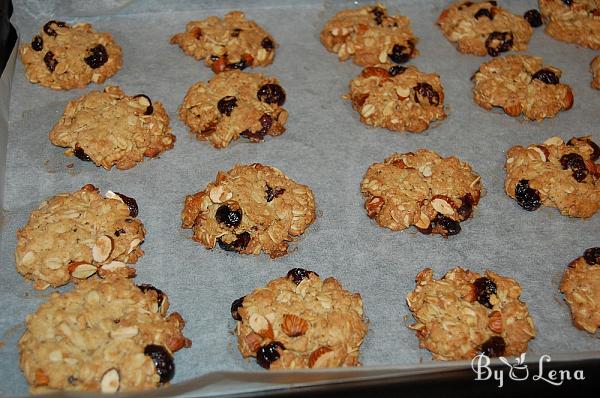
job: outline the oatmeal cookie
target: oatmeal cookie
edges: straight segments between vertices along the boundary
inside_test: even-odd
[[[471,2],[467,1],[452,4],[441,13],[437,21],[445,37],[452,43],[457,43],[457,48],[459,52],[481,56],[489,55],[494,57],[504,52],[511,51],[521,51],[526,50],[533,31],[529,23],[522,17],[511,13],[505,9],[498,6],[496,1]]]
[[[102,197],[93,185],[88,184],[76,192],[59,194],[45,201],[31,213],[28,223],[17,231],[16,270],[26,278],[34,281],[34,288],[39,290],[63,285],[72,280],[85,279],[97,273],[102,276],[112,273],[132,278],[136,271],[126,265],[136,262],[144,253],[139,246],[144,241],[145,231],[143,224],[136,218],[138,211],[137,203],[134,199],[121,194],[108,191],[106,197]]]
[[[561,71],[556,67],[544,65],[542,58],[525,55],[511,55],[489,61],[481,65],[479,69],[473,76],[474,86],[473,90],[474,100],[477,104],[485,109],[490,110],[494,107],[500,107],[508,115],[516,117],[522,114],[529,120],[540,120],[553,117],[561,111],[571,109],[574,100],[572,91],[570,86],[559,82]]]
[[[224,250],[247,254],[258,254],[262,251],[274,258],[287,254],[289,242],[303,233],[316,218],[316,210],[313,192],[306,186],[296,183],[276,168],[256,163],[249,165],[238,165],[227,172],[220,171],[214,183],[209,183],[206,189],[193,195],[186,196],[182,217],[182,227],[193,229],[193,238],[208,249],[214,248],[217,243]]]
[[[122,49],[114,40],[110,33],[102,32],[95,32],[89,23],[81,23],[70,26],[64,22],[52,20],[46,23],[38,34],[32,40],[30,44],[23,44],[20,48],[20,53],[27,77],[32,83],[38,83],[43,86],[58,90],[62,89],[83,88],[91,82],[100,84],[117,72],[122,66]]]
[[[399,15],[389,16],[386,9],[381,3],[374,6],[370,6],[354,9],[348,9],[341,11],[328,21],[321,32],[320,37],[322,44],[331,52],[337,53],[341,62],[351,58],[354,63],[363,66],[367,66],[391,62],[399,64],[407,62],[418,55],[416,47],[417,39],[414,37],[408,17]]]
[[[374,219],[381,226],[398,232],[414,225],[419,232],[426,234],[439,234],[445,237],[457,234],[462,230],[459,223],[470,218],[480,199],[482,186],[480,177],[474,173],[469,165],[454,157],[443,158],[433,151],[421,149],[414,153],[394,154],[385,159],[384,163],[376,163],[370,166],[361,183],[361,192],[365,200],[364,206],[369,217]]]
[[[343,367],[359,366],[359,349],[367,333],[367,325],[363,316],[363,303],[359,293],[351,293],[343,289],[340,283],[333,276],[322,281],[315,272],[295,267],[286,276],[269,282],[266,287],[257,289],[232,303],[231,315],[237,322],[235,333],[238,339],[238,347],[243,357],[256,357],[257,364],[267,369]]]
[[[62,390],[114,392],[152,389],[170,381],[174,377],[175,367],[172,354],[182,348],[191,346],[191,341],[181,334],[185,324],[180,314],[174,312],[167,316],[169,304],[165,293],[148,284],[136,286],[131,280],[111,277],[103,280],[98,279],[82,281],[75,289],[63,294],[55,293],[31,315],[27,316],[25,332],[19,341],[20,366],[29,384],[32,394]]]
[[[600,165],[595,163],[600,156],[600,148],[592,141],[590,136],[571,139],[565,144],[560,137],[553,137],[548,139],[541,145],[531,145],[527,148],[520,146],[513,147],[507,152],[505,190],[508,196],[515,199],[520,206],[529,211],[537,210],[541,205],[557,208],[561,214],[572,217],[585,218],[593,216],[600,207]]]
[[[407,296],[407,303],[417,322],[409,327],[415,331],[420,342],[420,347],[431,351],[434,359],[446,360],[471,359],[479,353],[483,353],[490,357],[507,356],[516,356],[527,351],[528,343],[536,334],[533,321],[529,315],[527,305],[520,301],[521,287],[515,280],[501,276],[491,271],[485,271],[484,276],[458,267],[451,270],[440,280],[433,279],[433,271],[427,267],[416,276],[416,289]]]
[[[444,111],[444,93],[438,74],[426,74],[421,72],[413,66],[405,67],[397,65],[380,65],[365,68],[360,75],[350,82],[350,92],[346,97],[352,101],[353,108],[359,112],[361,122],[395,131],[421,132],[428,128],[431,122],[445,119],[446,115]]]
[[[70,148],[65,152],[69,156],[73,155],[84,161],[92,161],[97,165],[109,170],[114,166],[120,169],[128,169],[143,161],[145,157],[155,157],[166,150],[173,148],[176,137],[170,133],[168,115],[160,102],[152,102],[149,97],[143,94],[128,96],[118,87],[108,86],[102,91],[92,91],[75,100],[69,102],[62,117],[49,134],[50,141],[57,146]]]
[[[175,34],[170,40],[170,44],[177,44],[188,55],[198,60],[204,59],[206,65],[211,67],[215,73],[233,69],[245,69],[246,67],[265,66],[272,63],[275,55],[276,44],[272,36],[255,22],[246,19],[244,13],[239,11],[233,11],[226,14],[223,19],[213,16],[201,21],[192,21],[187,24],[185,32]]]
[[[594,49],[600,49],[600,0],[539,0],[539,6],[545,22],[546,26],[545,32],[556,40],[576,44]]]
[[[591,86],[596,89],[600,89],[600,56],[596,56],[592,61],[590,67],[592,74],[592,79]]]
[[[573,324],[578,328],[594,334],[600,326],[600,247],[595,247],[585,250],[583,256],[579,257],[570,263],[564,273],[560,286],[560,291],[565,294],[565,298],[571,309]]]

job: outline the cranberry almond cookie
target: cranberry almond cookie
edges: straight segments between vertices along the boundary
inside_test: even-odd
[[[316,210],[313,192],[306,186],[296,183],[276,168],[256,163],[249,165],[238,165],[226,172],[220,171],[215,181],[208,184],[205,190],[186,197],[182,217],[182,228],[189,228],[193,230],[193,239],[209,249],[214,248],[217,243],[224,250],[247,254],[258,254],[262,251],[274,258],[287,254],[289,242],[303,233],[316,218]]]
[[[467,1],[453,3],[440,14],[437,21],[445,37],[451,42],[456,44],[459,52],[481,56],[488,55],[495,57],[504,52],[511,51],[521,51],[526,50],[533,31],[529,23],[522,17],[511,13],[498,5],[496,1],[475,2]]]
[[[445,119],[446,115],[444,111],[444,93],[438,74],[428,74],[421,72],[413,66],[404,67],[397,65],[392,66],[388,64],[365,68],[360,75],[350,82],[350,92],[346,97],[352,101],[353,108],[359,112],[361,122],[395,131],[421,132],[428,128],[431,122]]]
[[[472,171],[471,166],[454,157],[444,158],[432,151],[421,149],[414,153],[394,154],[385,159],[384,163],[376,163],[370,166],[361,183],[361,192],[365,200],[364,206],[369,217],[374,219],[381,226],[396,231],[401,231],[413,225],[423,234],[439,234],[445,237],[457,234],[461,231],[460,223],[470,218],[480,199],[482,186],[480,177]]]
[[[571,86],[560,83],[561,71],[557,68],[543,64],[543,58],[525,55],[511,55],[489,61],[481,65],[479,69],[473,76],[474,86],[473,90],[475,102],[485,109],[490,110],[495,107],[501,107],[507,115],[516,117],[522,114],[529,120],[540,120],[553,117],[561,111],[571,109],[574,100]]]
[[[600,166],[594,162],[600,157],[600,148],[592,141],[590,136],[569,139],[566,145],[560,137],[552,137],[548,139],[541,145],[531,145],[527,147],[517,146],[510,148],[507,153],[505,187],[507,195],[515,199],[520,206],[529,211],[537,210],[541,205],[557,208],[561,214],[572,217],[588,218],[594,215],[600,207]]]
[[[390,62],[398,64],[405,63],[419,54],[416,48],[417,39],[413,35],[408,17],[399,15],[389,16],[386,9],[381,3],[374,6],[370,6],[354,9],[348,9],[341,11],[328,21],[321,32],[320,37],[322,44],[331,52],[337,53],[341,62],[351,58],[354,63],[363,66],[367,66]]]
[[[129,279],[109,278],[102,280],[85,280],[74,289],[64,294],[55,293],[31,315],[27,316],[25,332],[19,341],[20,366],[29,384],[31,393],[41,393],[61,390],[114,392],[153,389],[170,381],[174,377],[175,366],[172,354],[182,348],[191,346],[191,341],[182,335],[185,322],[177,311],[167,315],[169,305],[167,296],[160,290],[148,284],[136,285]]]
[[[238,339],[238,348],[244,357],[256,357],[257,364],[268,369],[343,367],[359,366],[359,349],[367,333],[367,325],[363,315],[363,303],[359,293],[351,293],[343,289],[340,283],[333,276],[322,281],[317,273],[299,268],[294,268],[288,272],[287,276],[273,280],[265,286],[233,302],[231,308],[231,315],[237,322],[235,333]]]
[[[93,185],[89,184],[72,193],[61,193],[43,202],[38,209],[32,212],[27,224],[17,231],[17,244],[15,256],[17,271],[26,278],[34,281],[34,288],[39,290],[63,285],[73,280],[83,280],[97,273],[103,277],[111,273],[133,278],[135,270],[126,265],[135,262],[144,254],[140,246],[144,239],[145,231],[143,224],[137,218],[138,208],[135,200],[119,193],[107,192],[106,197],[102,197]]]
[[[431,351],[434,359],[446,360],[471,359],[480,352],[490,357],[515,356],[527,351],[528,343],[536,334],[533,321],[529,315],[527,305],[520,301],[521,287],[515,280],[501,276],[491,271],[487,271],[482,275],[458,267],[451,270],[442,278],[438,280],[433,279],[433,272],[429,267],[423,270],[416,276],[416,289],[407,296],[407,303],[417,322],[409,327],[416,331],[421,347]]]
[[[594,247],[585,250],[583,256],[579,257],[570,263],[564,273],[560,286],[560,291],[565,294],[565,298],[571,309],[573,324],[578,328],[594,334],[600,326],[600,247]]]
[[[577,44],[583,46],[594,49],[600,49],[600,1],[596,0],[539,0],[539,6],[546,24],[546,33],[555,39],[560,41]]]
[[[233,11],[226,14],[222,20],[214,15],[200,21],[192,21],[188,23],[184,32],[175,35],[170,39],[171,44],[178,44],[184,52],[198,60],[204,59],[206,65],[211,67],[215,73],[233,69],[243,69],[247,67],[264,66],[271,64],[275,55],[275,49],[276,45],[273,37],[255,22],[245,18],[245,13],[238,11]]]
[[[68,148],[66,155],[73,155],[84,161],[91,161],[107,170],[115,166],[119,169],[128,169],[143,161],[145,157],[155,157],[166,150],[173,148],[176,137],[171,134],[168,115],[160,102],[152,102],[150,98],[143,94],[128,96],[118,87],[108,86],[102,91],[92,91],[75,100],[69,102],[62,117],[49,134],[50,141],[55,145]]]
[[[70,26],[64,22],[52,20],[46,23],[38,35],[34,36],[30,44],[23,44],[20,48],[20,53],[27,77],[32,83],[38,83],[43,86],[58,90],[62,89],[83,88],[91,82],[102,83],[109,77],[115,74],[122,66],[122,49],[114,40],[110,33],[102,32],[95,32],[89,23],[81,23]]]
[[[600,56],[596,56],[592,61],[590,67],[592,74],[592,79],[591,86],[596,89],[600,90]]]
[[[247,138],[252,142],[261,142],[265,135],[278,136],[284,132],[288,114],[286,110],[282,108],[286,98],[286,93],[275,78],[260,74],[253,74],[235,70],[220,73],[206,83],[201,81],[193,85],[188,91],[179,110],[179,117],[200,140],[208,140],[215,148],[224,148],[241,135]]]

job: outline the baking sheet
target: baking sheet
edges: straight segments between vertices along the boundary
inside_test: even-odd
[[[57,1],[26,0],[17,3],[13,20],[26,43],[48,19],[91,22],[98,31],[111,31],[124,51],[124,68],[105,83],[120,86],[129,94],[144,93],[166,105],[177,141],[173,150],[126,171],[105,170],[63,155],[63,150],[50,144],[47,135],[69,101],[101,86],[91,85],[84,89],[58,92],[27,82],[20,61],[16,66],[10,107],[5,188],[0,247],[0,395],[25,395],[28,387],[18,367],[17,341],[24,329],[24,320],[51,292],[37,292],[14,270],[15,231],[26,223],[29,213],[43,200],[56,193],[75,190],[88,183],[135,197],[148,233],[143,247],[146,253],[137,264],[137,283],[151,283],[168,293],[172,310],[180,312],[187,322],[184,332],[194,345],[176,354],[175,392],[201,387],[203,392],[243,391],[313,381],[317,378],[419,373],[458,365],[433,362],[428,351],[419,349],[415,333],[406,327],[413,321],[404,298],[414,287],[414,277],[421,268],[432,267],[437,278],[458,264],[479,272],[487,268],[517,279],[523,287],[522,298],[528,305],[539,336],[529,344],[529,356],[552,353],[571,359],[582,355],[600,357],[599,338],[573,328],[569,311],[557,288],[564,267],[588,247],[599,246],[600,214],[588,220],[570,219],[547,207],[527,213],[503,193],[505,151],[512,146],[540,143],[552,135],[571,136],[591,135],[599,143],[599,92],[590,88],[589,64],[595,52],[556,41],[536,28],[528,52],[563,70],[562,81],[572,85],[576,102],[571,110],[544,122],[528,122],[478,108],[472,101],[470,76],[486,58],[459,54],[433,23],[448,1],[387,1],[388,10],[410,16],[421,55],[412,62],[423,71],[440,73],[449,117],[435,128],[420,134],[399,134],[361,124],[349,101],[340,99],[361,68],[348,62],[341,63],[319,43],[319,33],[326,20],[342,8],[365,2],[268,0],[248,2],[222,1]],[[295,267],[311,268],[323,277],[336,276],[348,290],[361,292],[370,329],[360,352],[364,370],[277,374],[266,373],[251,360],[243,360],[237,349],[229,308],[232,301]],[[223,14],[230,9],[243,9],[249,17],[265,27],[280,45],[273,65],[255,70],[278,77],[287,93],[287,133],[255,145],[240,139],[221,151],[193,138],[177,117],[177,109],[190,85],[211,78],[212,71],[168,43],[170,36],[183,30],[187,21]],[[179,228],[184,195],[202,190],[221,170],[228,170],[236,163],[262,162],[279,168],[296,181],[309,185],[315,193],[319,216],[287,256],[274,260],[264,256],[242,256],[217,249],[208,251],[190,239],[191,231]],[[414,228],[398,234],[377,226],[365,213],[359,185],[366,168],[393,153],[413,151],[423,147],[469,162],[481,176],[486,192],[472,220],[462,223],[463,232],[448,239],[414,233]],[[518,14],[536,6],[536,1],[503,1],[501,5]],[[240,371],[245,373],[222,375],[221,371]]]

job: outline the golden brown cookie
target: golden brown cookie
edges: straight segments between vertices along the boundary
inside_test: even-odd
[[[354,63],[363,66],[368,66],[383,63],[405,63],[419,54],[416,48],[417,39],[413,35],[408,17],[399,15],[388,15],[386,8],[380,4],[354,9],[347,9],[339,12],[326,23],[320,35],[321,43],[331,52],[337,53],[341,62],[351,58]]]
[[[444,111],[444,92],[438,75],[423,73],[413,66],[405,67],[397,65],[392,66],[388,64],[365,68],[362,73],[350,82],[350,92],[346,97],[352,101],[353,108],[359,112],[361,122],[369,125],[386,128],[395,131],[421,132],[428,128],[431,122],[445,119],[446,115]]]
[[[541,205],[557,208],[561,214],[572,217],[585,218],[593,216],[600,207],[600,166],[595,163],[600,156],[600,148],[592,141],[590,136],[571,139],[565,144],[560,137],[553,137],[548,139],[541,145],[531,145],[527,148],[520,146],[513,147],[507,152],[505,190],[508,196],[515,199],[520,206],[529,211],[537,210]]]
[[[246,19],[244,13],[239,11],[233,11],[226,14],[223,19],[213,16],[201,21],[192,21],[188,23],[184,32],[175,35],[170,39],[171,44],[178,44],[184,52],[198,60],[204,59],[206,65],[211,67],[215,73],[233,69],[243,69],[247,67],[264,66],[271,64],[275,55],[276,44],[272,36],[255,22]]]
[[[258,254],[262,251],[274,258],[287,254],[288,243],[303,233],[315,220],[316,214],[314,195],[307,186],[296,183],[276,168],[256,163],[249,165],[238,165],[226,172],[220,171],[215,181],[211,183],[202,191],[186,197],[182,217],[182,227],[193,229],[193,238],[208,249],[214,248],[217,243],[224,250],[247,254]]]
[[[592,79],[591,86],[596,89],[600,90],[600,56],[596,56],[592,61],[590,65],[591,72],[592,74]]]
[[[161,290],[146,284],[136,286],[131,280],[119,278],[84,280],[72,290],[63,294],[55,293],[31,315],[27,317],[25,334],[19,339],[20,366],[33,394],[62,390],[85,391],[97,391],[108,393],[153,389],[170,381],[174,377],[175,366],[172,354],[182,348],[191,346],[191,341],[183,336],[182,332],[185,322],[177,312],[167,315],[169,305],[167,297]]]
[[[237,322],[235,333],[238,339],[238,348],[244,357],[256,357],[257,364],[267,369],[290,369],[358,366],[359,349],[367,333],[367,325],[363,315],[363,303],[359,293],[351,293],[343,289],[340,283],[333,276],[322,281],[315,272],[299,268],[294,268],[288,272],[287,276],[270,281],[266,286],[232,302],[231,311],[232,316]]]
[[[571,309],[573,324],[578,328],[594,334],[600,326],[600,247],[594,247],[585,250],[583,256],[579,257],[570,263],[564,272],[560,287],[560,291],[565,294],[565,298]]]
[[[106,197],[102,197],[93,185],[88,184],[78,191],[71,193],[61,193],[43,202],[38,209],[32,212],[27,224],[17,231],[17,245],[15,255],[17,271],[26,278],[34,281],[34,288],[40,290],[63,285],[73,280],[85,279],[97,273],[101,276],[113,273],[129,277],[135,276],[135,270],[126,265],[136,262],[144,253],[139,246],[144,241],[145,231],[144,226],[136,217],[138,213],[137,203],[134,199],[121,194],[108,191]]]
[[[527,305],[520,301],[521,287],[515,280],[501,276],[491,271],[485,271],[484,276],[458,267],[451,270],[440,280],[433,279],[433,272],[429,267],[423,270],[416,276],[416,289],[407,296],[407,303],[417,322],[409,327],[416,331],[421,347],[430,350],[434,359],[446,360],[471,359],[480,352],[490,357],[507,356],[516,356],[527,351],[528,343],[536,334],[533,321],[529,315]]]
[[[433,151],[421,149],[414,153],[394,154],[385,159],[384,163],[376,163],[370,166],[361,183],[361,191],[365,201],[364,206],[369,217],[374,219],[381,226],[398,232],[414,225],[419,232],[426,234],[439,234],[445,237],[457,234],[461,231],[460,223],[470,218],[480,199],[482,186],[480,177],[474,173],[469,165],[454,157],[443,158]]]
[[[19,48],[27,77],[32,83],[38,83],[43,86],[58,90],[62,89],[83,88],[91,82],[100,84],[119,70],[122,65],[122,51],[120,46],[116,44],[111,34],[104,32],[95,32],[89,23],[81,23],[70,26],[64,22],[52,20],[46,23],[40,32],[32,40],[30,44],[24,44]]]
[[[497,56],[501,53],[509,51],[521,51],[526,50],[532,33],[532,29],[528,22],[522,17],[511,13],[507,10],[498,6],[496,1],[475,2],[467,1],[453,3],[440,14],[437,21],[445,37],[452,43],[456,43],[458,52],[482,56],[486,55]]]
[[[540,120],[553,117],[561,111],[571,109],[574,100],[572,91],[570,86],[560,82],[561,72],[558,68],[543,64],[542,58],[525,55],[513,55],[495,59],[482,64],[479,69],[472,77],[474,84],[473,92],[475,102],[485,109],[490,110],[495,107],[501,107],[507,115],[516,117],[522,114],[529,120]]]
[[[545,32],[556,40],[576,44],[594,49],[600,49],[600,1],[596,0],[539,0],[539,6],[545,22],[546,26]]]
[[[168,115],[160,102],[152,102],[150,98],[143,94],[128,96],[118,87],[108,86],[102,91],[92,91],[75,100],[69,102],[61,118],[48,135],[53,145],[69,148],[66,155],[74,155],[83,161],[91,161],[109,171],[113,165],[120,169],[128,169],[143,161],[145,157],[155,157],[166,150],[173,148],[176,137],[170,133]]]

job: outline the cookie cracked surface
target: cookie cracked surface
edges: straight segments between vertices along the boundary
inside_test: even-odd
[[[407,296],[407,303],[417,322],[409,327],[416,331],[421,347],[430,350],[434,359],[447,360],[470,359],[481,352],[491,357],[506,356],[516,356],[527,351],[528,343],[536,334],[533,322],[529,315],[527,305],[520,301],[521,287],[515,280],[501,276],[491,271],[485,271],[484,276],[458,267],[451,270],[440,280],[433,279],[433,272],[429,267],[423,270],[416,276],[416,289]]]
[[[208,184],[205,190],[186,197],[182,217],[182,228],[189,228],[193,230],[193,239],[209,249],[214,248],[217,243],[224,250],[247,254],[258,254],[262,251],[274,258],[287,254],[288,243],[303,233],[316,218],[316,210],[313,192],[307,186],[296,183],[276,168],[256,163],[249,165],[238,165],[226,172],[220,171],[215,181]]]
[[[592,61],[590,65],[590,69],[592,74],[592,79],[591,86],[596,89],[600,90],[600,56],[596,56]]]
[[[126,265],[136,262],[144,253],[139,246],[144,240],[145,230],[141,221],[136,218],[138,210],[135,200],[126,196],[108,191],[107,197],[102,197],[94,186],[88,184],[78,191],[71,193],[61,193],[41,203],[38,209],[32,212],[26,225],[17,231],[17,245],[15,254],[16,270],[26,278],[34,281],[34,288],[39,290],[63,285],[73,280],[83,280],[95,274],[102,276],[112,273],[128,277],[135,276],[135,270]]]
[[[72,26],[60,21],[48,21],[30,43],[21,45],[20,52],[27,77],[32,83],[38,83],[43,86],[58,90],[62,89],[83,88],[91,82],[101,84],[109,77],[115,74],[122,66],[122,49],[114,40],[110,33],[102,32],[95,32],[89,23],[80,23]]]
[[[382,4],[340,11],[326,23],[320,35],[321,41],[328,51],[337,53],[340,62],[351,58],[354,63],[363,66],[368,66],[383,63],[405,63],[419,54],[416,48],[417,40],[413,34],[408,17],[400,15],[388,15],[386,8]]]
[[[289,271],[286,277],[279,278],[233,302],[231,309],[232,315],[237,322],[235,333],[238,339],[238,348],[244,357],[256,357],[257,363],[267,369],[342,367],[359,366],[359,349],[367,333],[367,325],[363,316],[363,303],[359,293],[351,293],[343,289],[340,283],[333,277],[323,280],[314,272],[296,268]]]
[[[422,149],[414,153],[394,154],[385,159],[384,163],[376,163],[370,166],[361,183],[361,192],[365,200],[364,206],[369,217],[373,219],[381,226],[396,231],[401,231],[413,225],[423,234],[439,234],[445,237],[459,233],[461,229],[460,222],[470,218],[480,199],[482,186],[480,177],[474,173],[469,165],[454,157],[443,158],[433,151]]]
[[[596,0],[539,0],[539,6],[546,25],[545,32],[556,40],[576,44],[594,49],[600,49],[600,1]]]
[[[262,74],[237,71],[221,72],[206,83],[201,81],[193,85],[188,91],[179,110],[179,117],[190,129],[198,139],[207,140],[216,148],[223,148],[228,146],[231,141],[238,139],[241,134],[252,142],[261,142],[266,135],[277,136],[284,132],[288,114],[286,110],[282,108],[286,98],[285,90],[281,87],[277,79]]]
[[[235,69],[245,69],[246,67],[265,66],[272,63],[275,55],[276,44],[272,36],[268,33],[254,21],[247,20],[244,13],[239,11],[233,11],[226,14],[222,20],[214,15],[200,21],[191,21],[186,26],[186,30],[173,36],[170,40],[171,44],[177,44],[187,54],[198,60],[204,59],[206,65],[211,67],[215,73]]]
[[[458,52],[481,56],[497,56],[501,53],[509,51],[521,51],[526,50],[533,31],[528,22],[522,17],[511,13],[502,7],[498,7],[496,1],[471,2],[467,1],[452,4],[441,13],[437,21],[445,37],[452,43],[456,43]]]
[[[135,285],[130,279],[112,278],[81,281],[73,290],[63,294],[55,293],[32,314],[27,317],[25,334],[19,339],[20,366],[29,384],[32,394],[62,390],[114,392],[152,389],[171,380],[175,371],[172,353],[182,348],[191,346],[191,341],[182,335],[185,322],[176,311],[167,316],[169,304],[166,294],[150,285]]]
[[[92,91],[75,100],[69,102],[62,117],[49,134],[50,141],[57,146],[69,148],[66,152],[67,155],[73,155],[84,161],[91,161],[109,171],[114,165],[119,169],[128,169],[143,161],[145,157],[155,157],[166,150],[173,148],[176,137],[171,134],[168,115],[160,102],[152,102],[148,96],[142,94],[128,97],[119,87],[109,86],[102,91]]]
[[[540,120],[556,116],[561,111],[571,109],[574,100],[571,86],[560,83],[561,71],[553,66],[544,65],[542,58],[523,55],[511,55],[489,61],[481,65],[479,69],[473,76],[474,86],[473,90],[474,100],[477,104],[485,109],[490,110],[494,107],[501,107],[507,115],[516,117],[522,114],[529,120]]]
[[[445,119],[446,115],[444,111],[444,92],[438,74],[425,74],[412,66],[406,67],[388,64],[365,68],[362,73],[350,82],[350,92],[347,96],[352,102],[353,108],[359,112],[361,122],[378,127],[383,127],[393,131],[421,132],[427,129],[432,121]]]
[[[584,255],[571,262],[564,272],[560,287],[560,291],[565,294],[565,299],[570,306],[573,323],[577,328],[584,330],[590,333],[595,334],[600,325],[600,247],[595,247],[584,250]]]
[[[529,211],[537,210],[541,205],[557,208],[561,214],[572,217],[585,218],[593,216],[600,207],[600,167],[596,162],[600,156],[600,148],[592,141],[590,136],[572,138],[565,144],[561,138],[556,136],[548,139],[541,145],[531,145],[526,148],[521,146],[512,147],[507,153],[505,187],[507,195],[515,199],[520,206]]]

